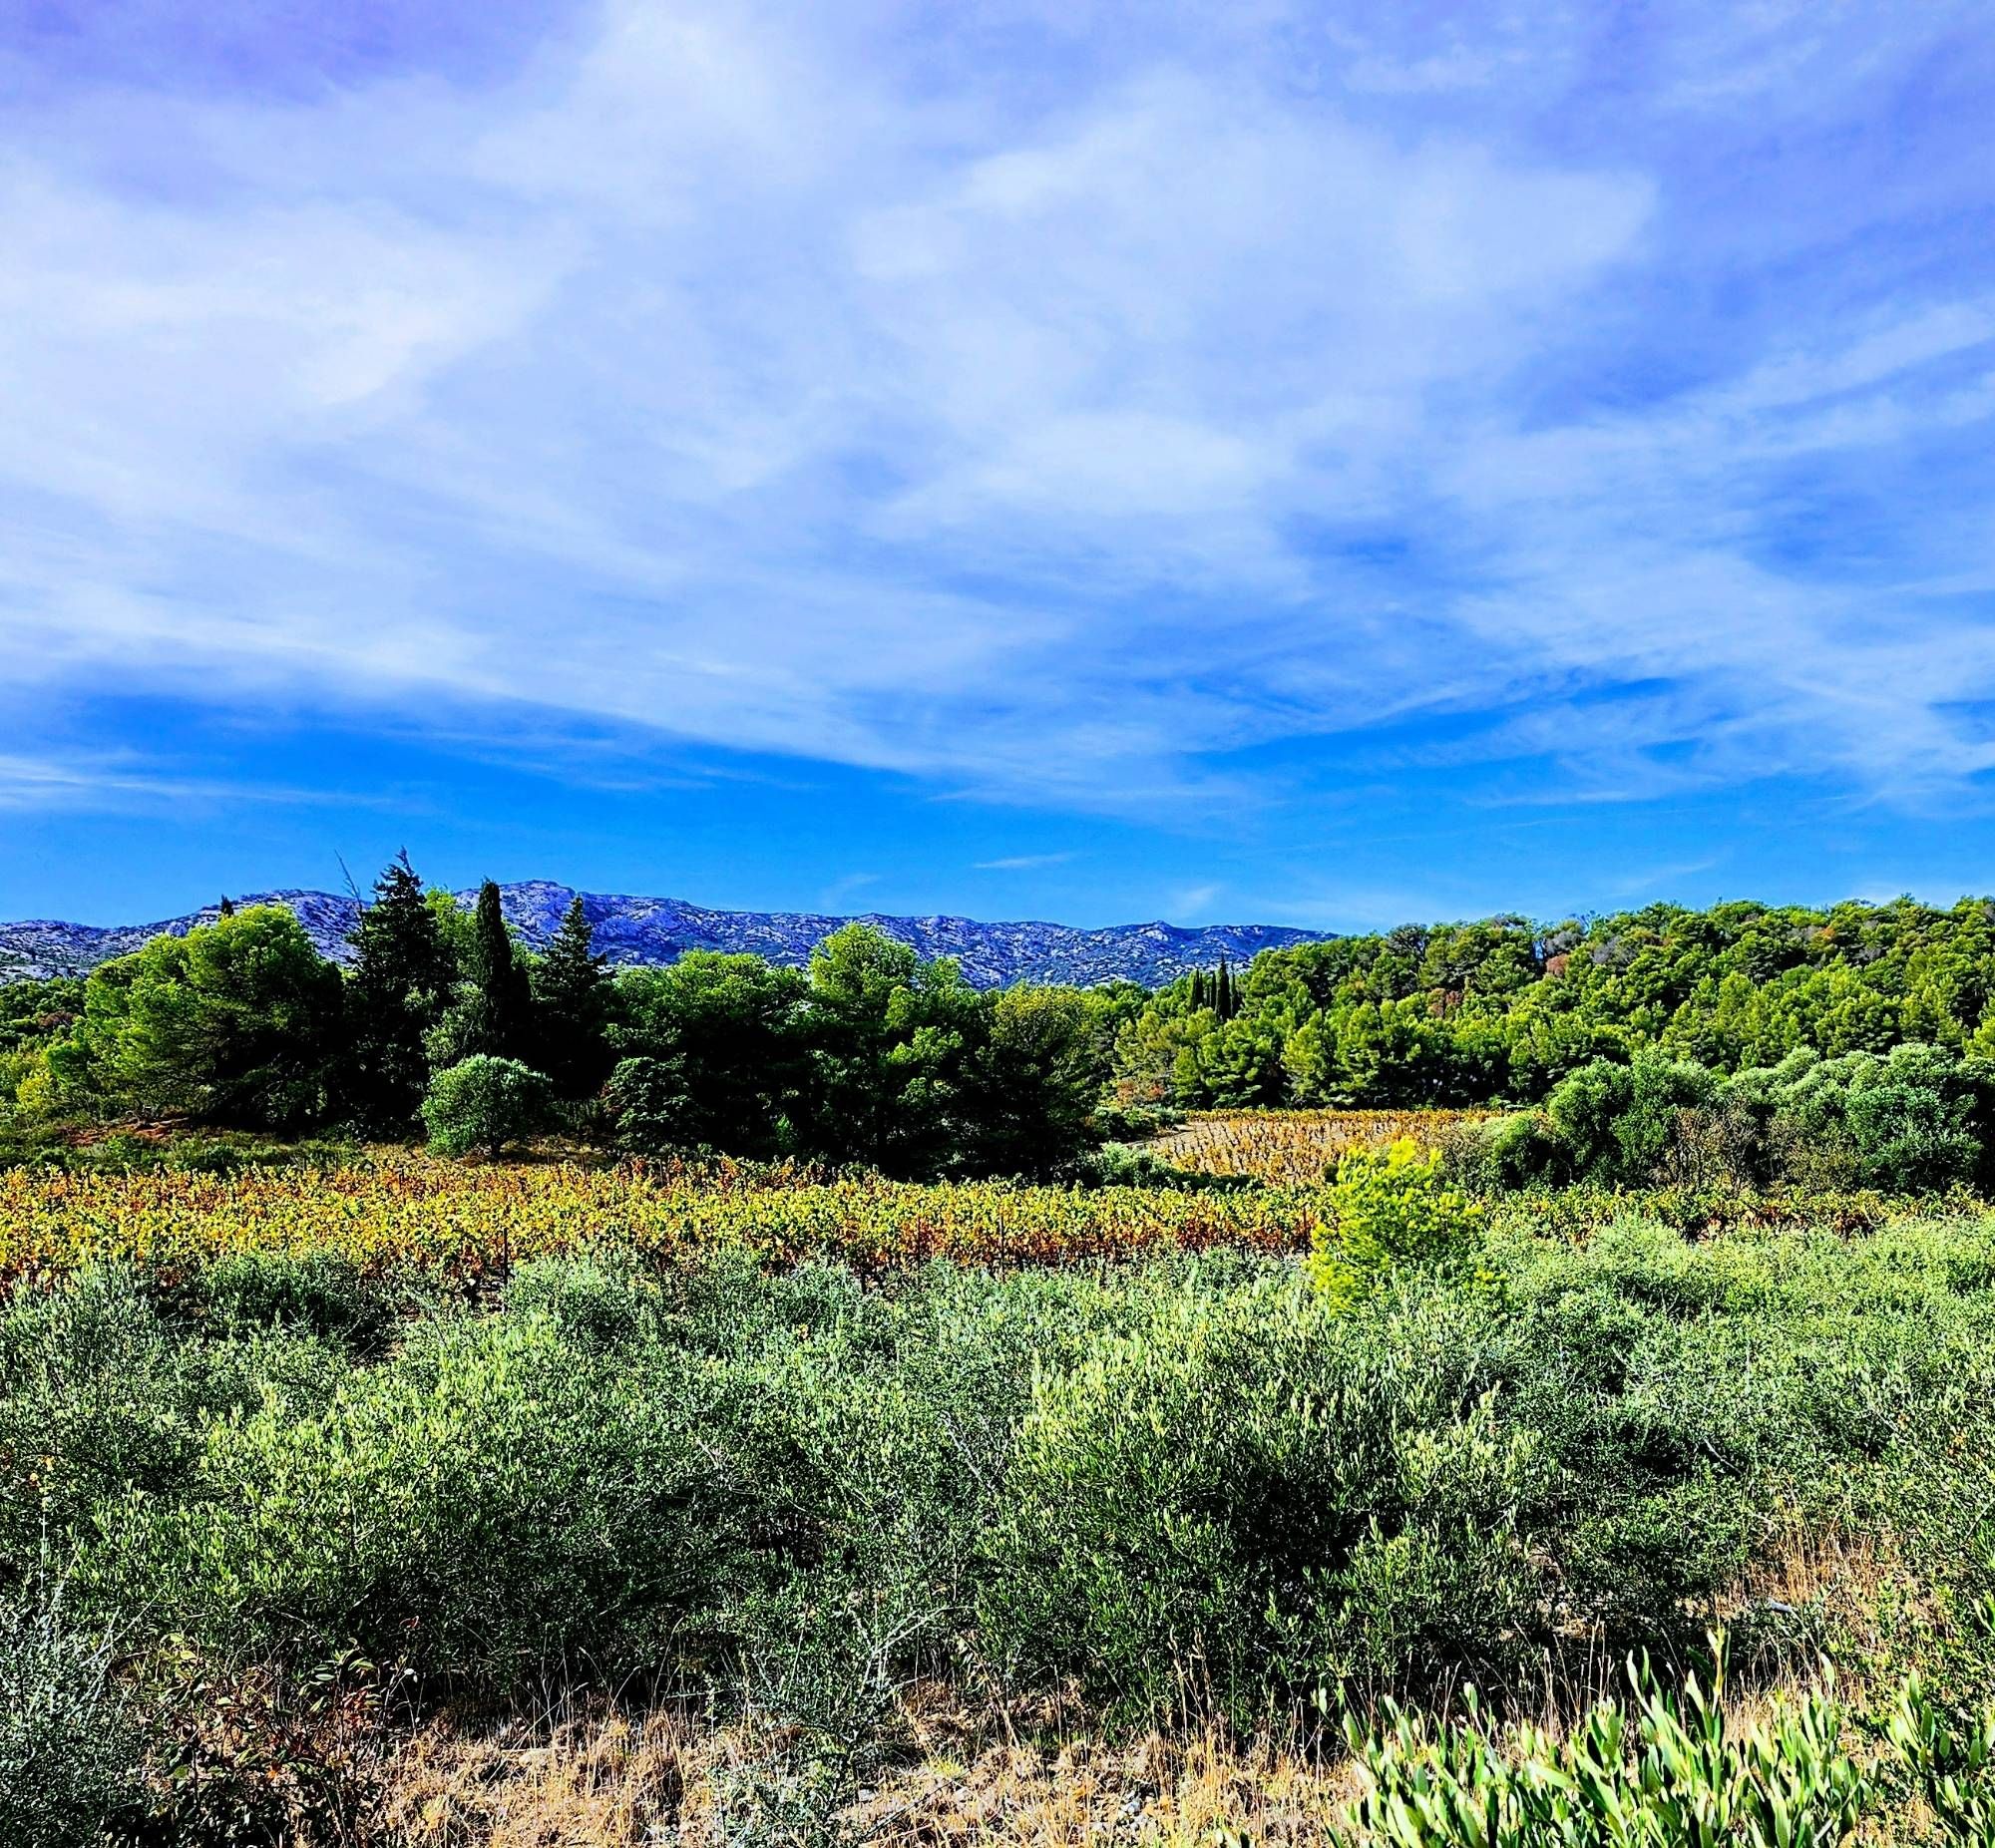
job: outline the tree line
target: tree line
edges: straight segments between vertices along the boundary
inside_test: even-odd
[[[1262,952],[1244,972],[1222,964],[1158,987],[1028,985],[979,993],[951,961],[922,962],[908,946],[858,924],[826,938],[803,970],[744,954],[693,951],[665,968],[606,968],[579,901],[543,952],[529,953],[508,928],[490,883],[470,912],[422,883],[404,856],[383,871],[353,932],[346,968],[324,959],[287,910],[250,907],[104,964],[89,976],[0,987],[0,1113],[17,1123],[156,1117],[294,1135],[333,1125],[388,1138],[416,1133],[440,1075],[483,1060],[459,1086],[469,1100],[512,1093],[619,1146],[865,1163],[899,1175],[1051,1172],[1095,1138],[1097,1107],[1374,1106],[1538,1102],[1597,1061],[1627,1068],[1645,1053],[1726,1074],[1772,1069],[1798,1053],[1830,1061],[1916,1043],[1973,1063],[1995,1056],[1995,902],[1972,898],[1944,911],[1907,900],[1813,910],[1735,903],[1698,911],[1668,906],[1543,925],[1515,917],[1357,935]]]
[[[324,957],[285,908],[247,907],[99,966],[86,980],[20,984],[0,992],[0,1089],[18,1118],[153,1118],[297,1135],[332,1126],[393,1139],[424,1124],[445,1147],[495,1146],[549,1118],[634,1151],[714,1150],[742,1156],[861,1163],[900,1175],[1047,1172],[1086,1147],[1114,1033],[1132,998],[1112,991],[1024,985],[983,994],[948,960],[923,963],[911,948],[866,926],[847,926],[818,945],[806,970],[774,966],[755,955],[692,951],[668,967],[608,970],[579,898],[543,953],[529,953],[505,924],[497,886],[487,881],[469,914],[448,893],[426,889],[404,855],[384,870],[353,930],[345,969]]]
[[[1903,898],[1880,906],[1851,902],[1820,910],[1734,903],[1697,911],[1669,905],[1546,925],[1515,917],[1343,937],[1260,953],[1228,999],[1208,978],[1186,977],[1150,995],[1117,1036],[1112,1077],[1120,1101],[1189,1107],[1380,1106],[1541,1101],[1564,1077],[1599,1059],[1626,1065],[1644,1048],[1726,1073],[1775,1065],[1799,1050],[1830,1058],[1923,1042],[1970,1057],[1995,1057],[1995,901],[1969,898],[1944,911]]]

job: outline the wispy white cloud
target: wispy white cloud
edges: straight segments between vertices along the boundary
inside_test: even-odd
[[[1017,872],[1039,870],[1070,863],[1079,856],[1073,852],[1056,852],[1005,857],[974,863],[974,871]]]
[[[1172,895],[1167,906],[1167,915],[1173,919],[1199,921],[1208,918],[1215,903],[1225,888],[1216,882],[1183,887]]]
[[[224,803],[239,802],[354,807],[379,806],[383,799],[375,795],[184,775],[147,762],[133,753],[113,753],[100,756],[45,756],[0,752],[0,810],[54,811],[80,809],[156,812],[190,802]]]
[[[1771,774],[1822,775],[1897,801],[1995,768],[1995,625],[1987,620],[1995,268],[1969,257],[1869,289],[1836,253],[1859,240],[1887,282],[1897,192],[1698,213],[1714,179],[1689,137],[1753,115],[1804,140],[1860,125],[1886,82],[1967,15],[1913,25],[1871,7],[1657,16],[1628,55],[1613,134],[1534,127],[1558,97],[1585,123],[1593,9],[1455,26],[1439,41],[1389,11],[1276,6],[1123,34],[1105,12],[1077,39],[1044,8],[994,9],[1037,62],[968,55],[969,27],[875,10],[606,3],[508,76],[453,83],[392,72],[270,93],[46,87],[0,131],[0,686],[150,688],[204,702],[378,702],[461,729],[505,704],[917,776],[939,788],[1087,809],[1252,805],[1278,783],[1239,755],[1436,715],[1468,719],[1427,760],[1522,765],[1491,793],[1622,799]],[[1702,290],[1777,288],[1784,313],[1671,331]],[[1985,205],[1986,178],[1918,175],[1922,211]],[[1737,250],[1746,217],[1774,220],[1763,260]]]

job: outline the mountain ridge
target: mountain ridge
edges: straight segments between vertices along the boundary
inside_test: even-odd
[[[1089,929],[1040,921],[982,921],[942,914],[921,917],[734,911],[699,907],[678,899],[587,893],[550,881],[532,880],[501,886],[502,910],[527,946],[542,949],[577,895],[595,930],[597,946],[617,966],[663,966],[692,948],[754,952],[775,963],[801,967],[822,937],[849,923],[867,923],[929,957],[954,956],[973,985],[988,989],[1026,980],[1089,984],[1123,977],[1153,986],[1225,956],[1243,964],[1261,949],[1325,939],[1334,933],[1260,924],[1174,925],[1159,921]],[[218,904],[145,924],[92,925],[47,919],[0,923],[0,983],[61,975],[77,975],[160,934],[181,934],[219,916]],[[346,938],[361,906],[352,897],[298,888],[243,896],[236,905],[279,904],[293,911],[321,953],[343,963],[350,953]],[[468,908],[475,891],[454,894]]]

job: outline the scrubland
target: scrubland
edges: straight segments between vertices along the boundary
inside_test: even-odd
[[[1395,1244],[1385,1158],[1346,1161],[1339,1183],[1236,1191],[900,1185],[737,1169],[451,1165],[403,1155],[326,1170],[0,1177],[0,1551],[8,1840],[161,1842],[1569,1841],[1988,1840],[1984,1713],[1995,1660],[1995,1223],[1967,1200],[1705,1198],[1578,1189],[1469,1202],[1414,1163],[1420,1199],[1461,1209],[1443,1240]]]

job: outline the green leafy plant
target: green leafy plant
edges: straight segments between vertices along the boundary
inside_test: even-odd
[[[1410,1139],[1400,1139],[1382,1152],[1354,1150],[1341,1162],[1332,1196],[1333,1215],[1314,1234],[1309,1273],[1318,1290],[1339,1309],[1347,1309],[1374,1294],[1392,1273],[1403,1267],[1453,1266],[1472,1261],[1480,1248],[1483,1208],[1447,1182],[1439,1153],[1424,1152]]]
[[[1904,1684],[1886,1724],[1886,1739],[1915,1777],[1921,1795],[1946,1834],[1946,1840],[1963,1848],[1995,1848],[1995,1707],[1986,1708],[1963,1723],[1956,1722],[1932,1699],[1919,1675],[1913,1673]]]
[[[59,1596],[37,1604],[0,1603],[0,1838],[14,1848],[94,1848],[134,1789],[140,1746],[109,1673],[110,1650],[65,1626]]]
[[[1350,1722],[1351,1744],[1370,1784],[1333,1840],[1337,1848],[1832,1848],[1849,1840],[1880,1795],[1839,1745],[1843,1714],[1832,1698],[1815,1692],[1780,1704],[1764,1719],[1740,1725],[1727,1714],[1722,1656],[1710,1685],[1692,1675],[1680,1693],[1662,1688],[1645,1663],[1630,1664],[1630,1700],[1598,1703],[1564,1739],[1527,1725],[1503,1734],[1485,1718],[1471,1688],[1459,1720],[1438,1723],[1393,1706],[1381,1732]]]
[[[546,1123],[553,1108],[553,1092],[547,1077],[518,1061],[490,1054],[476,1054],[435,1075],[421,1108],[434,1151],[459,1157],[481,1148],[496,1161],[507,1147]]]

